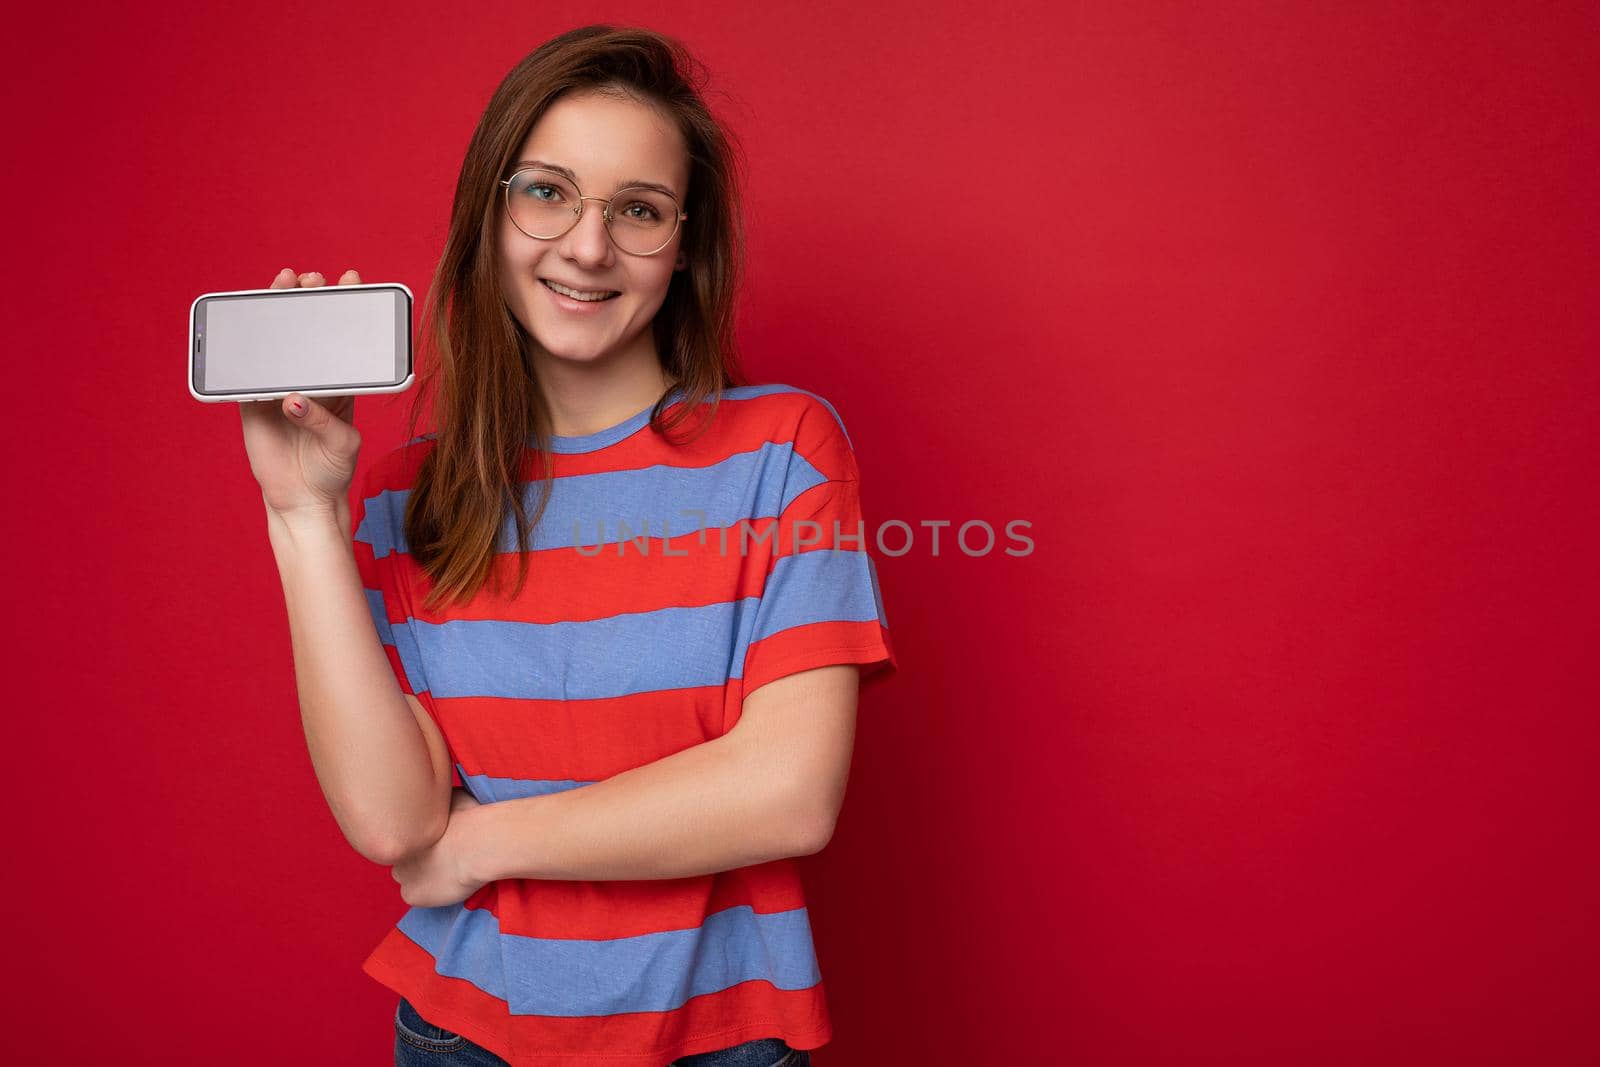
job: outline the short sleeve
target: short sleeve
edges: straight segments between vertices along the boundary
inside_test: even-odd
[[[868,553],[869,534],[862,513],[860,482],[854,457],[841,425],[836,433],[829,431],[809,458],[797,450],[787,479],[793,495],[776,524],[770,567],[756,609],[743,669],[743,692],[747,695],[761,685],[790,674],[832,664],[860,664],[862,680],[883,678],[897,670],[875,563]]]
[[[402,563],[404,548],[403,520],[406,492],[390,485],[389,464],[382,460],[365,475],[352,508],[352,547],[370,614],[402,692],[419,698],[432,714],[431,699],[414,630],[415,624],[409,588]],[[452,785],[463,784],[452,760]]]

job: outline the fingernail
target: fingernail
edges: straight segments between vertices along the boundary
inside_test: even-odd
[[[303,416],[306,412],[307,408],[305,404],[302,400],[297,399],[290,402],[290,407],[293,414],[298,417]]]

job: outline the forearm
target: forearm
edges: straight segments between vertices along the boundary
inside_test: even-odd
[[[351,547],[349,507],[342,501],[338,513],[287,520],[268,509],[268,531],[284,590],[303,726],[314,770],[335,818],[347,839],[363,856],[381,863],[442,835],[449,804],[450,775],[434,767],[427,743],[388,661],[369,608]]]
[[[671,879],[728,870],[810,852],[818,823],[804,797],[772,759],[726,735],[591,784],[557,793],[488,804],[473,825],[472,862],[482,882],[513,878],[585,880]]]

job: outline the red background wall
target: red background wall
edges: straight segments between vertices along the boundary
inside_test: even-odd
[[[1398,4],[762,5],[471,6],[350,3],[225,9],[190,3],[95,15],[53,4],[14,14],[8,61],[6,463],[7,656],[13,730],[3,1046],[60,1062],[389,1062],[393,998],[358,963],[404,908],[392,879],[344,844],[317,788],[301,734],[280,588],[233,406],[195,403],[179,380],[188,305],[201,291],[265,286],[282,266],[426,286],[469,131],[501,75],[546,37],[586,21],[638,22],[682,37],[705,61],[749,156],[753,267],[743,334],[756,380],[796,383],[834,401],[856,441],[869,520],[1031,521],[1033,555],[966,557],[949,540],[877,561],[902,671],[864,703],[849,801],[834,841],[806,870],[837,1036],[818,1063],[1337,1064],[1600,1062],[1595,1027],[1595,679],[1596,15],[1583,5]],[[368,462],[400,440],[402,402],[361,400]]]

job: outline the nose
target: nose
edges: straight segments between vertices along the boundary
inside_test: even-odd
[[[564,253],[579,263],[604,264],[612,254],[611,241],[603,215],[609,202],[600,197],[579,197],[585,203],[581,214],[574,226],[563,236]]]

